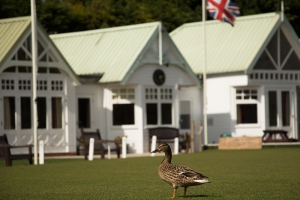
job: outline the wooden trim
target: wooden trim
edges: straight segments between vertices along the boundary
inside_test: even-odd
[[[75,152],[70,152],[68,153],[45,153],[44,156],[47,157],[51,157],[58,156],[56,157],[63,156],[77,156],[77,153]]]

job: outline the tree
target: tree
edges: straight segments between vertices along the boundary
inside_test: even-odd
[[[169,32],[187,22],[194,22],[202,20],[202,2],[198,0],[161,0],[157,1],[141,0],[36,0],[37,13],[38,19],[44,28],[50,33],[61,33],[95,29],[118,26],[136,24],[157,21],[162,21],[167,28]],[[240,8],[241,16],[280,11],[281,0],[234,0]],[[30,0],[0,0],[0,18],[6,18],[30,15]],[[300,20],[299,15],[300,5],[300,1],[290,0],[285,0],[284,5],[285,14],[298,35],[300,35]],[[207,20],[212,20],[209,16]]]

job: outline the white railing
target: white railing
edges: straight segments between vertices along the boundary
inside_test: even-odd
[[[300,72],[297,73],[293,72],[254,72],[251,74],[249,74],[249,79],[252,80],[270,81],[277,81],[275,82],[282,81],[292,81],[292,82],[296,81],[300,81]]]

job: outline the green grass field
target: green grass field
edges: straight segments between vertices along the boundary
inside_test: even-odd
[[[93,161],[85,161],[82,159],[46,159],[44,165],[28,165],[28,161],[25,160],[13,161],[13,167],[6,167],[3,161],[0,162],[0,199],[103,199],[170,199],[172,192],[172,187],[158,178],[157,169],[163,157],[157,156],[155,157],[149,157],[105,160],[97,159]],[[209,177],[212,183],[188,188],[186,199],[300,199],[300,148],[274,148],[272,149],[228,151],[212,150],[208,150],[201,153],[187,154],[182,154],[173,156],[173,164],[185,165],[198,171]],[[177,199],[183,194],[183,190],[181,187],[177,193]]]

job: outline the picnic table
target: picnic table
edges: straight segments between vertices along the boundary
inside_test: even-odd
[[[264,135],[262,137],[262,141],[265,142],[290,142],[293,141],[289,139],[287,133],[287,131],[283,130],[264,130]],[[281,135],[281,139],[276,139],[276,137],[279,133],[280,137]]]

